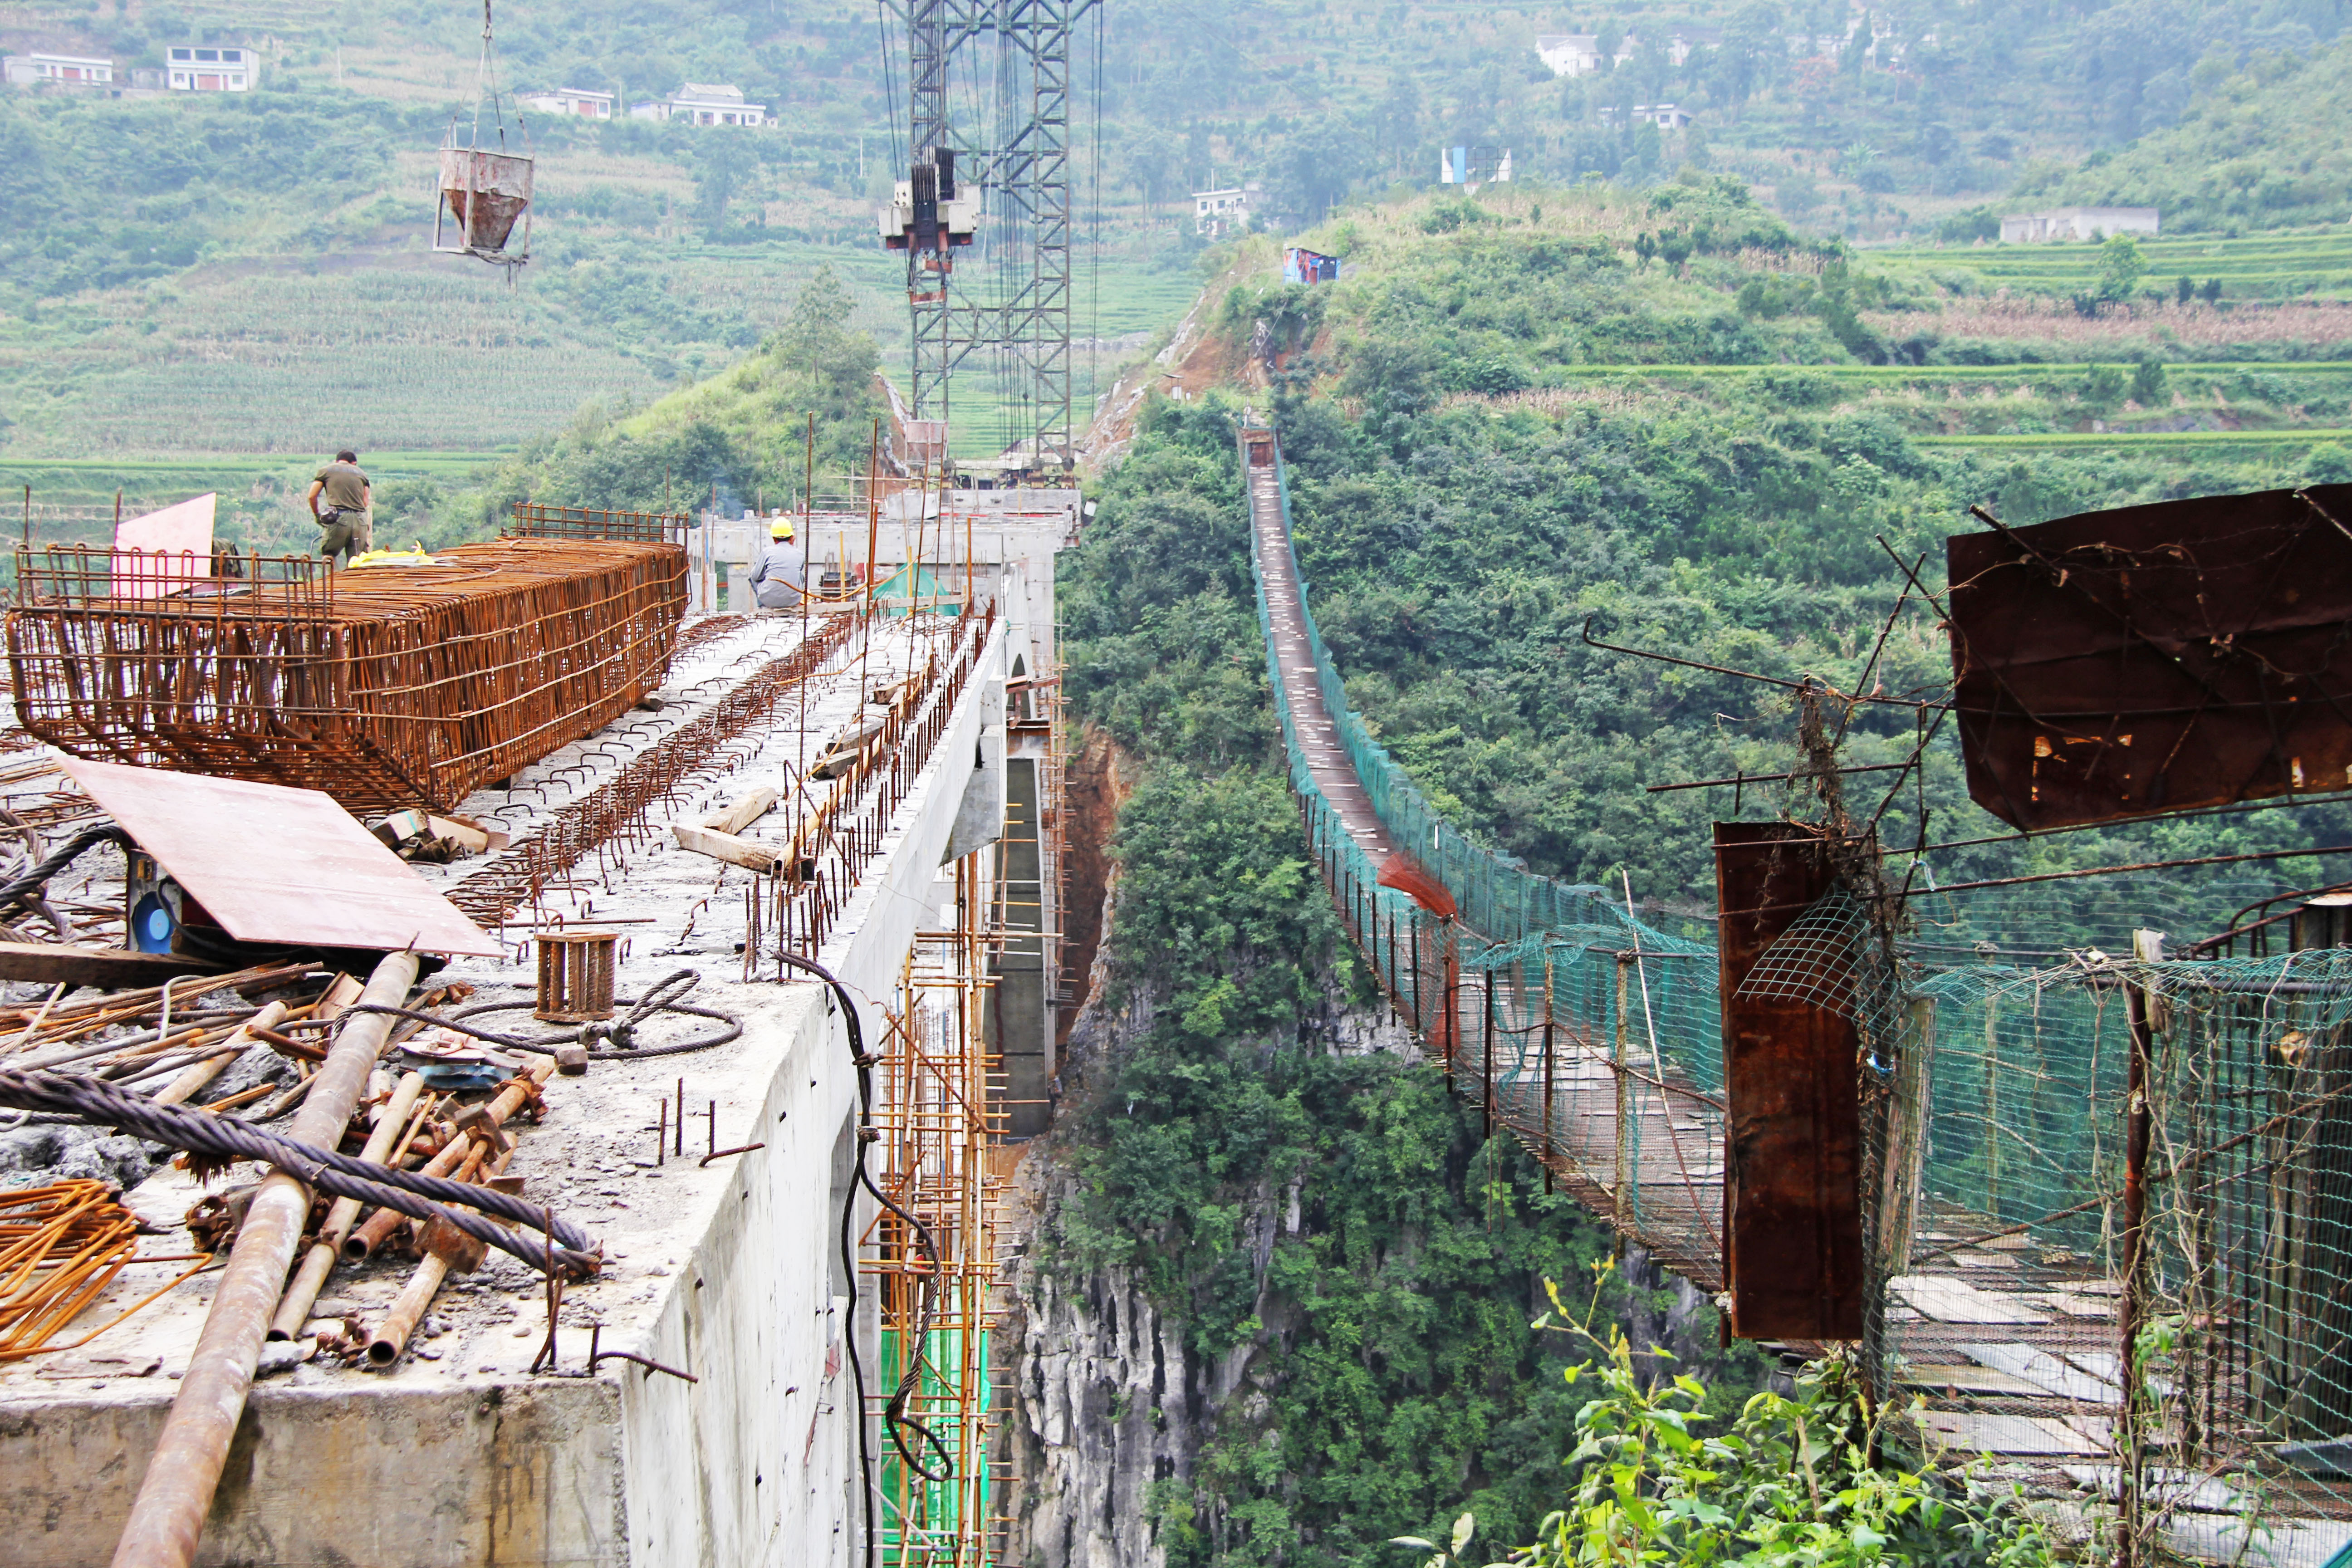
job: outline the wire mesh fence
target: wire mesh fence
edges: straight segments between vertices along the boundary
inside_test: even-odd
[[[1843,889],[1811,904],[1748,971],[1743,994],[1806,1001],[1857,1021],[1866,1156],[1862,1197],[1869,1265],[1863,1356],[1885,1392],[1925,1394],[1922,1438],[1939,1452],[1979,1456],[2043,1488],[2103,1551],[2302,1568],[2352,1568],[2352,947],[2281,952],[2305,926],[2282,921],[2244,957],[2166,956],[2159,934],[2220,931],[2295,891],[2245,876],[2169,873],[1941,894],[1923,878],[1892,944]],[[1654,929],[1600,888],[1557,882],[1468,842],[1444,823],[1355,715],[1298,584],[1277,458],[1274,483],[1253,495],[1253,554],[1285,747],[1310,844],[1353,937],[1393,1005],[1490,1126],[1517,1135],[1562,1185],[1634,1242],[1708,1289],[1722,1285],[1724,1131],[1723,1021],[1716,947]],[[1408,855],[1454,901],[1414,897],[1383,855]]]

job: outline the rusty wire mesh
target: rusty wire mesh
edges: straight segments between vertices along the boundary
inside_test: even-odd
[[[241,576],[198,575],[196,560],[73,547],[17,553],[26,600],[7,616],[6,635],[20,720],[28,731],[74,755],[322,790],[355,812],[423,804],[447,808],[478,788],[604,726],[661,682],[670,663],[684,607],[685,552],[675,544],[510,539],[445,550],[432,566],[375,566],[329,573],[319,561],[244,557]]]

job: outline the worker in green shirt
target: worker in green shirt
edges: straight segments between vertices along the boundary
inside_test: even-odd
[[[372,487],[368,477],[357,465],[356,452],[346,448],[337,453],[335,461],[318,471],[304,499],[322,529],[319,555],[331,561],[340,553],[348,559],[372,548]]]

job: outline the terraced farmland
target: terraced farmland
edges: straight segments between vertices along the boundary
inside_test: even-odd
[[[2140,240],[2140,248],[2150,268],[2144,286],[2171,289],[2179,276],[2189,276],[2200,286],[2209,279],[2220,279],[2224,300],[2279,300],[2302,298],[2352,300],[2352,230],[2331,228],[2276,231],[2242,237],[2202,236]],[[2038,245],[1899,246],[1866,247],[1861,255],[1871,267],[1968,275],[1989,288],[2010,288],[2062,295],[2091,290],[2100,279],[2099,247],[2086,242]]]

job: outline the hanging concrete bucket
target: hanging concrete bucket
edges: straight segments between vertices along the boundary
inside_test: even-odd
[[[526,216],[531,197],[533,163],[532,158],[463,148],[444,148],[440,153],[440,206],[436,208],[434,247],[436,251],[475,255],[489,260],[517,262],[527,258],[529,226]],[[522,243],[510,250],[509,245],[519,220],[523,220]]]

